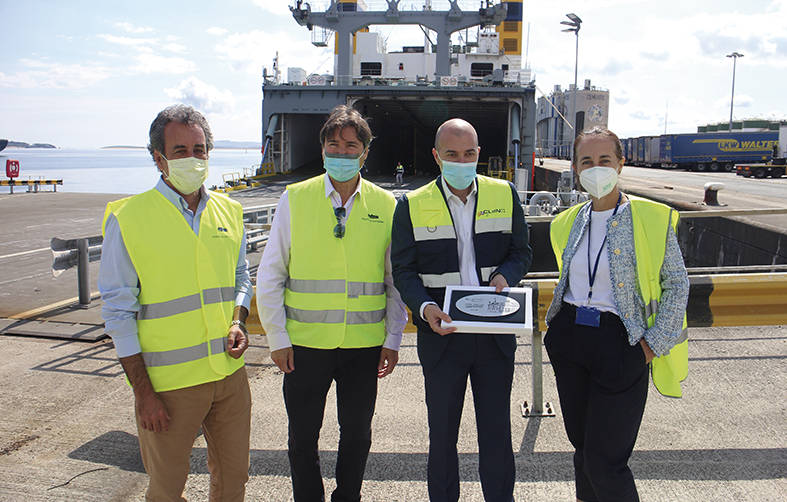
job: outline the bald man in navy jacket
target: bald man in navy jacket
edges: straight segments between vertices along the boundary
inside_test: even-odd
[[[517,285],[530,267],[532,256],[524,214],[514,186],[509,183],[511,200],[503,200],[508,193],[498,180],[476,177],[475,172],[480,150],[475,129],[463,119],[451,119],[439,127],[432,153],[441,170],[441,176],[410,197],[420,197],[428,190],[432,201],[443,199],[433,211],[449,212],[454,229],[441,229],[445,232],[418,239],[414,233],[408,197],[403,195],[394,214],[391,257],[394,282],[403,299],[412,312],[417,329],[418,354],[424,375],[429,427],[428,489],[431,502],[455,502],[459,500],[458,457],[456,447],[467,381],[470,377],[476,415],[479,450],[479,471],[484,497],[487,502],[512,502],[515,474],[510,419],[510,400],[516,345],[516,335],[455,333],[455,328],[444,328],[441,322],[450,322],[450,317],[441,311],[446,285],[494,286],[498,289]],[[510,230],[480,231],[476,223],[479,197],[489,202],[489,193],[505,193],[500,199],[500,208],[510,208]]]

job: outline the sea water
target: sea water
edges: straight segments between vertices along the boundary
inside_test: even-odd
[[[7,159],[19,160],[20,172],[17,180],[40,179],[63,179],[63,185],[57,187],[57,191],[120,194],[136,194],[152,188],[160,177],[149,153],[144,149],[107,149],[85,150],[53,149],[30,149],[8,148],[0,152],[0,179],[5,179],[5,165]],[[230,177],[234,172],[241,176],[244,172],[259,166],[261,155],[258,149],[214,149],[210,154],[207,186],[222,185],[224,175]],[[0,187],[0,193],[8,193],[10,187]],[[15,191],[27,190],[16,186]],[[43,190],[52,190],[44,185]]]

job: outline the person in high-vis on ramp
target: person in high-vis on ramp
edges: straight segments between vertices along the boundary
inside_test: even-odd
[[[372,134],[368,124],[356,109],[342,105],[333,109],[319,134],[325,173],[288,187],[279,202],[258,272],[257,301],[261,322],[267,335],[272,359],[284,374],[283,391],[289,422],[288,454],[295,502],[324,501],[324,491],[318,453],[318,441],[328,391],[335,380],[340,435],[336,464],[336,487],[331,496],[332,502],[355,502],[361,500],[361,487],[371,443],[371,426],[377,395],[377,380],[390,374],[397,362],[403,329],[407,320],[406,311],[393,284],[390,261],[391,226],[395,203],[393,195],[362,178],[359,172],[368,155]]]
[[[107,204],[103,228],[104,237],[98,283],[104,304],[102,315],[134,394],[141,456],[150,481],[146,494],[147,502],[180,502],[190,467],[189,459],[194,440],[202,429],[207,443],[211,501],[243,501],[248,478],[251,396],[242,355],[248,346],[245,323],[251,298],[251,285],[246,258],[246,244],[241,205],[223,195],[207,191],[203,185],[207,177],[209,152],[214,140],[205,117],[188,105],[174,105],[161,111],[151,125],[149,150],[162,176],[154,189]]]
[[[575,449],[574,456],[576,496],[579,501],[639,501],[633,476],[628,464],[637,436],[646,403],[649,367],[655,387],[666,396],[681,397],[680,381],[687,377],[687,344],[685,314],[689,290],[689,282],[676,235],[678,213],[668,206],[620,192],[616,181],[624,163],[620,141],[615,134],[605,128],[595,128],[578,135],[574,143],[573,169],[592,200],[574,206],[558,214],[550,225],[550,237],[560,272],[560,278],[546,316],[548,330],[544,342],[555,374],[563,419],[568,438]]]

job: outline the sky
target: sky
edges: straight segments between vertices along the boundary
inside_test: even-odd
[[[19,141],[51,143],[64,148],[96,148],[109,145],[146,145],[149,126],[159,109],[176,102],[186,102],[206,113],[217,140],[260,141],[262,66],[270,67],[277,51],[284,78],[289,67],[302,67],[308,72],[333,73],[333,47],[313,47],[309,32],[294,21],[287,7],[295,1],[279,0],[168,1],[0,0],[0,47],[0,137]],[[590,78],[593,85],[610,90],[609,127],[622,137],[664,133],[665,127],[669,133],[695,132],[698,125],[728,121],[733,64],[725,55],[735,51],[745,54],[736,65],[734,119],[753,118],[787,119],[787,0],[662,0],[524,1],[524,22],[531,24],[528,57],[538,88],[549,93],[556,83],[566,87],[573,82],[575,35],[560,32],[566,13],[576,13],[583,21],[579,36],[578,82]],[[424,40],[417,27],[372,26],[387,39],[388,50],[401,50],[401,45],[418,45]],[[401,0],[400,9],[420,8],[424,0]],[[480,0],[460,0],[460,7],[477,8]],[[384,0],[367,0],[367,5],[384,11]],[[311,0],[313,11],[328,4],[327,0]],[[432,0],[434,10],[447,7],[447,0]]]

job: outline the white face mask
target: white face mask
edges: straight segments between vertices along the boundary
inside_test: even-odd
[[[618,175],[616,168],[601,166],[595,166],[582,171],[579,176],[580,182],[583,188],[594,198],[599,199],[612,192],[617,183]]]
[[[208,174],[208,160],[192,157],[168,160],[162,153],[162,157],[167,163],[169,175],[164,177],[174,186],[174,188],[185,195],[187,195],[195,192],[200,188],[207,178]]]

